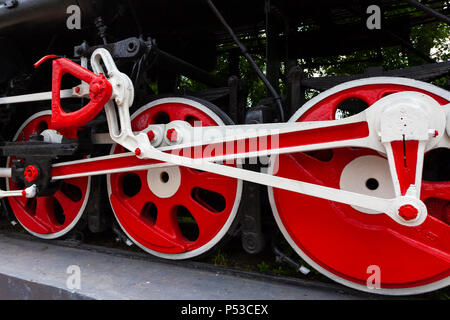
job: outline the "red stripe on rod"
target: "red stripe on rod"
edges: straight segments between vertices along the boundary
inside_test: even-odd
[[[404,141],[395,141],[391,142],[396,171],[400,186],[401,195],[405,195],[410,185],[414,185],[415,183],[417,160],[418,144],[420,143],[416,140],[408,140]]]
[[[252,152],[286,148],[348,140],[363,138],[369,136],[369,130],[367,122],[360,122],[342,125],[305,130],[267,136],[267,138],[261,137],[237,140],[229,142],[223,142],[167,151],[174,154],[195,159]],[[52,168],[52,176],[55,177],[92,172],[109,170],[160,163],[160,161],[149,159],[140,159],[132,155],[118,158],[104,159],[75,164],[70,164]],[[262,138],[266,140],[262,144]],[[278,135],[278,139],[274,138]]]
[[[216,157],[227,155],[232,155],[253,152],[287,148],[326,143],[364,138],[369,135],[368,122],[360,122],[334,126],[270,135],[265,137],[248,138],[227,142],[214,143],[206,145],[173,150],[171,153],[178,154],[182,156],[193,158]]]
[[[98,160],[65,165],[52,168],[52,176],[56,177],[77,174],[88,172],[105,171],[105,170],[109,171],[122,168],[153,164],[159,163],[161,162],[156,160],[150,159],[140,159],[133,155],[123,157]]]

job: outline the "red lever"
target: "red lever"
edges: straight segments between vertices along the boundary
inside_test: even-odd
[[[58,129],[78,128],[86,124],[90,121],[95,118],[109,100],[112,94],[112,86],[103,74],[97,75],[66,58],[58,58],[53,61],[52,86],[52,116],[51,123],[53,128]],[[60,100],[61,82],[62,76],[68,73],[89,84],[89,94],[91,101],[84,107],[76,111],[68,113],[64,112],[61,106]],[[35,68],[48,59],[53,59],[57,57],[53,55],[49,55],[38,61],[35,65]]]

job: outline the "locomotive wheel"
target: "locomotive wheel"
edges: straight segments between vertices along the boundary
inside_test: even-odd
[[[130,239],[148,253],[167,259],[186,259],[201,255],[223,243],[237,214],[242,192],[242,181],[184,167],[171,166],[134,172],[111,174],[106,177],[110,202],[118,223]],[[132,131],[141,131],[151,124],[167,123],[176,120],[180,120],[189,122],[200,121],[202,126],[217,126],[233,123],[224,113],[215,106],[191,99],[171,97],[155,100],[137,110],[132,117]],[[123,147],[113,146],[111,153],[123,152]]]
[[[54,239],[63,236],[73,229],[81,217],[88,201],[90,190],[90,177],[83,177],[63,180],[58,190],[51,196],[31,198],[19,197],[8,197],[9,204],[15,216],[22,226],[30,233],[37,237],[45,239]],[[28,141],[30,135],[34,133],[40,133],[47,129],[51,129],[51,110],[36,113],[27,119],[19,129],[15,135],[12,141]],[[16,190],[21,189],[13,183],[12,179],[7,179],[6,184],[7,190]],[[7,158],[7,166],[11,168],[13,157]]]
[[[425,156],[421,198],[428,208],[428,217],[422,225],[415,227],[402,226],[384,214],[370,211],[364,209],[274,188],[269,188],[269,196],[275,219],[284,236],[293,248],[307,263],[326,276],[344,285],[368,292],[395,295],[417,294],[442,288],[450,284],[450,226],[450,172],[448,164],[449,149],[439,149],[428,152]],[[386,157],[369,149],[357,148],[340,148],[306,153],[296,153],[273,157],[270,172],[275,175],[384,198],[393,198],[395,195]],[[313,98],[295,113],[290,122],[331,120],[349,113],[358,113],[386,95],[402,91],[418,91],[431,96],[442,105],[449,103],[450,93],[432,85],[408,79],[380,77],[349,82],[335,87]]]

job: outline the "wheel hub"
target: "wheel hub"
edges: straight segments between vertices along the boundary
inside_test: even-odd
[[[160,198],[170,198],[177,192],[180,187],[181,183],[181,175],[180,170],[178,166],[172,166],[170,167],[156,168],[148,170],[147,179],[148,185],[153,194]]]
[[[394,187],[389,169],[388,161],[380,156],[374,155],[365,155],[357,158],[347,164],[344,168],[340,177],[340,189],[344,190],[381,198],[390,199],[395,197]],[[382,213],[360,207],[352,206],[355,210],[369,214],[379,214]]]

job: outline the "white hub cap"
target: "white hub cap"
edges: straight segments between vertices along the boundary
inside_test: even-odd
[[[381,157],[373,155],[368,155],[357,158],[346,165],[341,175],[340,182],[340,188],[344,190],[387,199],[395,198],[395,193],[389,168],[389,165],[387,160]],[[382,213],[371,210],[355,206],[351,206],[356,210],[366,213],[373,214],[377,214]]]
[[[178,190],[181,184],[181,175],[180,170],[178,166],[172,166],[170,167],[156,168],[148,170],[147,178],[148,184],[149,189],[159,198],[169,198],[175,194]]]

